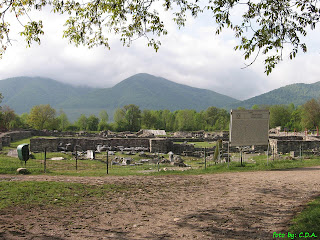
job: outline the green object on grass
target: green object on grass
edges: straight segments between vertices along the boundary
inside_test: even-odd
[[[18,157],[21,161],[25,161],[26,162],[29,158],[29,144],[23,143],[25,144],[22,144],[18,145],[17,149]]]

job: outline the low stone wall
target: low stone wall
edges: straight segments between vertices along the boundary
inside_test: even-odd
[[[150,143],[149,139],[139,138],[134,139],[132,138],[115,138],[111,139],[97,138],[34,138],[30,140],[30,152],[39,152],[44,151],[45,147],[49,151],[57,151],[60,143],[63,147],[67,144],[71,144],[71,150],[77,145],[81,146],[83,151],[90,150],[96,150],[97,145],[104,145],[114,147],[118,146],[122,146],[126,148],[131,147],[141,147],[150,148]]]
[[[23,139],[32,137],[32,135],[31,131],[14,131],[10,132],[7,132],[0,134],[0,141],[2,142],[2,146],[10,146],[10,143],[13,141],[15,141]]]
[[[4,136],[3,135],[0,139],[0,141],[3,147],[4,146],[10,146],[11,141],[11,137],[8,135]]]
[[[287,140],[269,139],[271,150],[278,154],[279,153],[284,153],[282,154],[289,153],[292,151],[300,151],[300,147],[302,150],[302,151],[313,150],[320,150],[320,141],[314,141],[296,140]]]
[[[157,153],[155,152],[163,153],[167,153],[171,151],[172,151],[173,147],[173,143],[172,141],[168,139],[157,138],[155,139],[149,139],[150,145],[149,143],[150,148],[150,152]]]
[[[190,144],[173,144],[172,152],[175,154],[180,154],[184,152],[188,152],[193,151],[191,152],[195,151],[195,149],[194,145]]]
[[[289,140],[293,141],[298,140],[304,140],[304,137],[302,136],[282,136],[274,135],[270,135],[269,137],[270,139],[285,140]]]

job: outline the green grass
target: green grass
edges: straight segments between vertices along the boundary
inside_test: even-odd
[[[301,232],[306,233],[308,232],[310,235],[313,233],[318,237],[320,237],[320,197],[318,197],[318,198],[308,204],[306,208],[299,214],[295,217],[293,221],[293,225],[290,227],[289,232],[296,234],[296,235],[298,239]],[[309,239],[316,239],[318,238],[313,237]]]
[[[0,181],[0,209],[2,209],[14,206],[24,206],[28,207],[45,205],[50,206],[54,205],[59,206],[69,206],[70,204],[77,203],[92,198],[102,198],[106,193],[122,192],[128,190],[128,186],[122,185],[116,185],[112,184],[96,186],[97,185],[86,185],[78,183],[54,182],[36,182],[32,181],[18,182],[14,182]]]
[[[190,144],[194,145],[195,148],[211,148],[216,146],[216,142],[188,142],[188,144]],[[173,142],[176,144],[182,144],[185,142]]]
[[[231,162],[228,167],[228,163],[222,163],[216,164],[212,161],[207,161],[207,168],[204,169],[204,158],[187,157],[183,156],[185,163],[191,166],[191,170],[183,169],[178,170],[170,165],[160,164],[145,164],[137,166],[109,166],[109,174],[122,176],[131,175],[144,175],[149,174],[153,175],[184,174],[201,174],[216,173],[231,172],[254,171],[259,171],[283,169],[315,166],[320,165],[320,158],[313,158],[301,160],[273,160],[270,158],[267,166],[266,155],[255,156],[247,155],[244,158],[244,163],[242,167],[239,162]],[[83,160],[79,159],[76,167],[76,162],[74,157],[71,153],[47,152],[46,173],[44,173],[44,153],[36,153],[32,155],[33,159],[28,159],[26,166],[31,174],[65,175],[78,176],[105,176],[107,168],[105,161],[106,157],[105,153],[95,155],[99,160]],[[12,145],[1,153],[0,158],[0,174],[16,174],[16,169],[20,167],[24,167],[24,162],[21,162],[19,159],[6,156],[7,150],[16,148],[20,143],[29,143],[31,139],[24,139],[10,144]],[[135,162],[147,157],[141,157],[137,154],[133,155],[126,155],[118,153],[114,156],[109,156],[109,163],[113,160],[115,156],[133,158]],[[64,157],[66,160],[48,160],[53,157]],[[194,142],[198,144],[214,145],[214,143],[204,142]],[[163,156],[168,159],[168,155],[164,154]],[[162,171],[165,167],[167,171]],[[158,166],[160,171],[158,173]]]
[[[15,148],[17,148],[18,145],[23,144],[25,143],[30,144],[30,139],[32,138],[26,138],[28,139],[24,139],[16,141],[10,143],[10,147],[9,147],[10,149]],[[34,138],[38,138],[38,136],[33,136],[35,137],[31,137]]]
[[[185,163],[191,166],[191,170],[183,169],[178,170],[170,165],[159,164],[159,171],[157,164],[145,164],[138,166],[109,166],[109,174],[122,176],[131,175],[144,175],[148,174],[153,175],[184,174],[199,174],[218,173],[229,172],[252,171],[258,171],[282,169],[304,167],[320,165],[320,158],[316,158],[306,159],[302,161],[298,160],[276,160],[274,161],[269,158],[269,164],[267,165],[266,155],[254,156],[249,156],[252,160],[248,160],[248,155],[245,155],[244,164],[242,167],[239,162],[231,162],[229,165],[225,163],[216,164],[212,161],[207,161],[207,168],[204,169],[204,158],[187,157],[183,156]],[[78,160],[77,170],[76,167],[76,162],[74,157],[71,153],[47,152],[46,173],[44,173],[44,153],[36,153],[32,155],[33,159],[28,159],[26,166],[31,174],[65,175],[76,176],[105,176],[107,170],[105,153],[95,156],[101,160]],[[20,167],[24,167],[24,162],[21,162],[19,159],[6,156],[7,150],[16,148],[19,144],[31,142],[29,138],[12,143],[10,147],[3,151],[0,157],[0,174],[16,174],[16,169]],[[147,157],[141,157],[137,154],[133,155],[126,155],[118,153],[114,156],[109,156],[109,163],[113,160],[115,156],[133,158],[135,162]],[[66,160],[48,160],[53,157],[64,157]],[[168,155],[160,155],[168,159]],[[202,143],[211,144],[207,142],[200,142]],[[167,171],[162,171],[165,167]]]

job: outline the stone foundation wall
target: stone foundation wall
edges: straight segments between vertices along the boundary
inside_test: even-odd
[[[104,145],[113,147],[122,146],[126,148],[131,147],[139,147],[150,148],[150,139],[144,138],[113,138],[109,139],[99,138],[35,138],[30,140],[30,152],[39,152],[44,151],[45,147],[49,151],[57,151],[59,144],[62,143],[62,147],[70,143],[73,150],[76,145],[80,145],[83,151],[90,150],[96,150],[97,145]],[[167,141],[160,141],[158,142],[153,142],[154,146],[153,148],[156,150],[158,149],[165,150],[169,147]]]
[[[320,150],[320,141],[314,141],[294,140],[285,140],[269,139],[270,143],[271,151],[273,151],[278,154],[279,153],[284,153],[282,154],[289,153],[292,151],[300,151],[300,146],[302,150],[302,151],[313,150]]]
[[[2,143],[2,146],[10,146],[11,141],[11,137],[9,135],[7,136],[7,135],[0,138],[0,142]]]
[[[304,137],[302,136],[284,136],[270,135],[269,137],[270,139],[285,140],[292,140],[290,141],[299,140],[304,140]]]
[[[155,138],[157,139],[149,139],[150,145],[149,143],[150,148],[150,152],[157,153],[157,152],[162,153],[167,153],[173,150],[173,142],[171,140],[167,139]]]
[[[0,141],[2,144],[2,146],[10,146],[10,143],[13,141],[15,141],[23,139],[32,137],[32,135],[31,131],[15,131],[11,132],[7,132],[0,134]]]

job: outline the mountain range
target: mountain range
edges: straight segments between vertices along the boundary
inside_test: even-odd
[[[140,73],[132,76],[124,80],[110,88],[101,88],[77,87],[59,82],[48,78],[36,77],[18,77],[5,79],[0,81],[0,91],[4,97],[1,105],[8,105],[19,114],[29,111],[34,105],[45,104],[49,104],[57,110],[61,109],[68,114],[69,120],[73,121],[83,114],[88,115],[93,114],[97,115],[102,110],[106,110],[112,120],[114,110],[128,104],[136,104],[142,109],[151,109],[155,110],[164,109],[168,109],[171,111],[182,109],[204,110],[210,106],[228,109],[240,107],[251,108],[254,104],[263,105],[286,104],[293,103],[298,106],[313,98],[318,98],[320,95],[320,81],[313,84],[294,84],[279,88],[255,97],[243,101],[209,90],[196,88],[173,82],[163,78],[144,73]]]
[[[128,104],[136,104],[142,109],[151,109],[155,110],[164,109],[168,109],[172,111],[180,109],[194,109],[198,111],[213,106],[221,108],[228,104],[236,103],[238,100],[209,90],[192,87],[176,83],[160,77],[156,77],[150,74],[140,73],[132,76],[109,88],[76,87],[56,81],[51,79],[38,77],[20,77],[5,79],[0,81],[0,91],[4,97],[1,105],[7,105],[14,109],[16,113],[20,114],[24,112],[29,112],[34,105],[43,104],[49,104],[57,110],[62,109],[72,121],[78,118],[82,113],[88,115],[93,114],[97,115],[102,110],[106,110],[112,119],[114,110]]]

